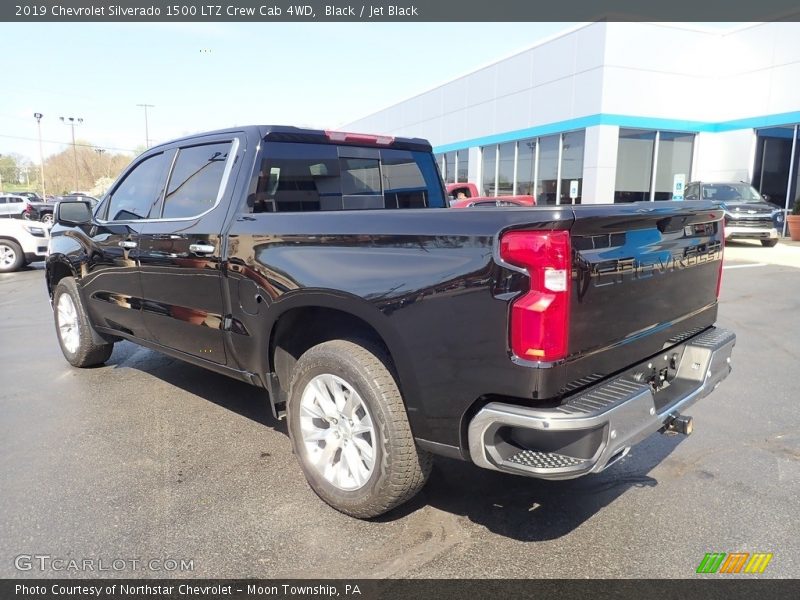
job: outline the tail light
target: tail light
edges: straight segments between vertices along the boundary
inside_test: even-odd
[[[23,212],[27,214],[31,214],[33,210],[33,208],[30,203],[26,203],[25,207]]]
[[[566,358],[568,350],[569,314],[571,275],[571,248],[569,232],[564,230],[550,231],[512,231],[503,235],[500,241],[500,256],[507,263],[525,269],[530,279],[530,290],[512,303],[510,314],[510,345],[513,353],[521,359],[550,362]]]

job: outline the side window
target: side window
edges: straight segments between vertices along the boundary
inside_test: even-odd
[[[433,158],[429,153],[392,149],[380,149],[380,158],[339,156],[341,150],[333,144],[311,144],[280,142],[263,144],[259,170],[251,184],[248,203],[253,212],[289,212],[363,209],[444,207],[445,203],[439,176]]]
[[[197,216],[212,208],[217,199],[231,146],[230,142],[209,144],[180,149],[168,185],[164,203],[163,218],[176,218]]]
[[[429,191],[423,174],[418,161],[424,160],[424,154],[398,150],[386,150],[381,153],[383,164],[383,173],[385,204],[386,208],[424,208],[428,206]],[[439,190],[438,184],[434,189]]]
[[[148,217],[152,208],[159,202],[162,194],[169,164],[168,154],[160,153],[147,158],[136,166],[115,189],[109,199],[109,205],[107,215],[108,220],[116,221],[123,220],[136,220]]]
[[[691,185],[686,188],[684,198],[687,200],[696,200],[700,198],[698,193],[699,189],[699,185]]]

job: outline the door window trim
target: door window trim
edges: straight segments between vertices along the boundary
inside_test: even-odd
[[[114,220],[96,219],[99,224],[116,224],[191,221],[199,219],[217,208],[221,202],[227,187],[240,144],[240,137],[205,141],[184,146],[168,147],[160,152],[165,153],[171,150],[178,150],[173,155],[170,166],[166,175],[165,184],[160,197],[155,205],[159,207],[159,214],[163,215],[164,199],[167,186],[172,174],[181,149],[229,142],[231,146],[215,201],[211,207],[196,215],[188,217],[169,217],[165,218],[161,216],[152,218],[120,220]],[[123,180],[114,189],[108,197],[108,199],[125,180],[131,172],[146,160],[157,154],[155,153],[144,158],[137,163],[135,167],[128,172]],[[102,204],[106,204],[105,198]]]

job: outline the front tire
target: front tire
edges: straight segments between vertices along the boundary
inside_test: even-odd
[[[65,277],[57,284],[53,297],[54,316],[57,335],[62,352],[69,363],[76,367],[89,367],[104,363],[112,355],[114,343],[98,343],[84,308],[74,279],[70,277]]]
[[[17,242],[7,239],[0,239],[0,273],[14,272],[20,269],[25,264],[25,257],[22,249]]]
[[[761,245],[765,247],[775,247],[778,243],[779,239],[764,239],[762,240],[761,241]]]
[[[347,340],[333,340],[313,347],[301,356],[295,368],[287,407],[288,427],[294,450],[306,478],[317,495],[336,510],[357,518],[371,518],[385,513],[412,498],[425,484],[432,465],[432,455],[416,447],[399,389],[380,351]]]

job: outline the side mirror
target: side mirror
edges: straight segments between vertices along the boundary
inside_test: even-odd
[[[767,194],[762,194],[762,198],[766,201],[770,201],[770,196]]]
[[[60,201],[56,206],[54,212],[54,221],[59,224],[67,226],[73,226],[85,224],[91,221],[92,215],[91,204],[87,201]]]

